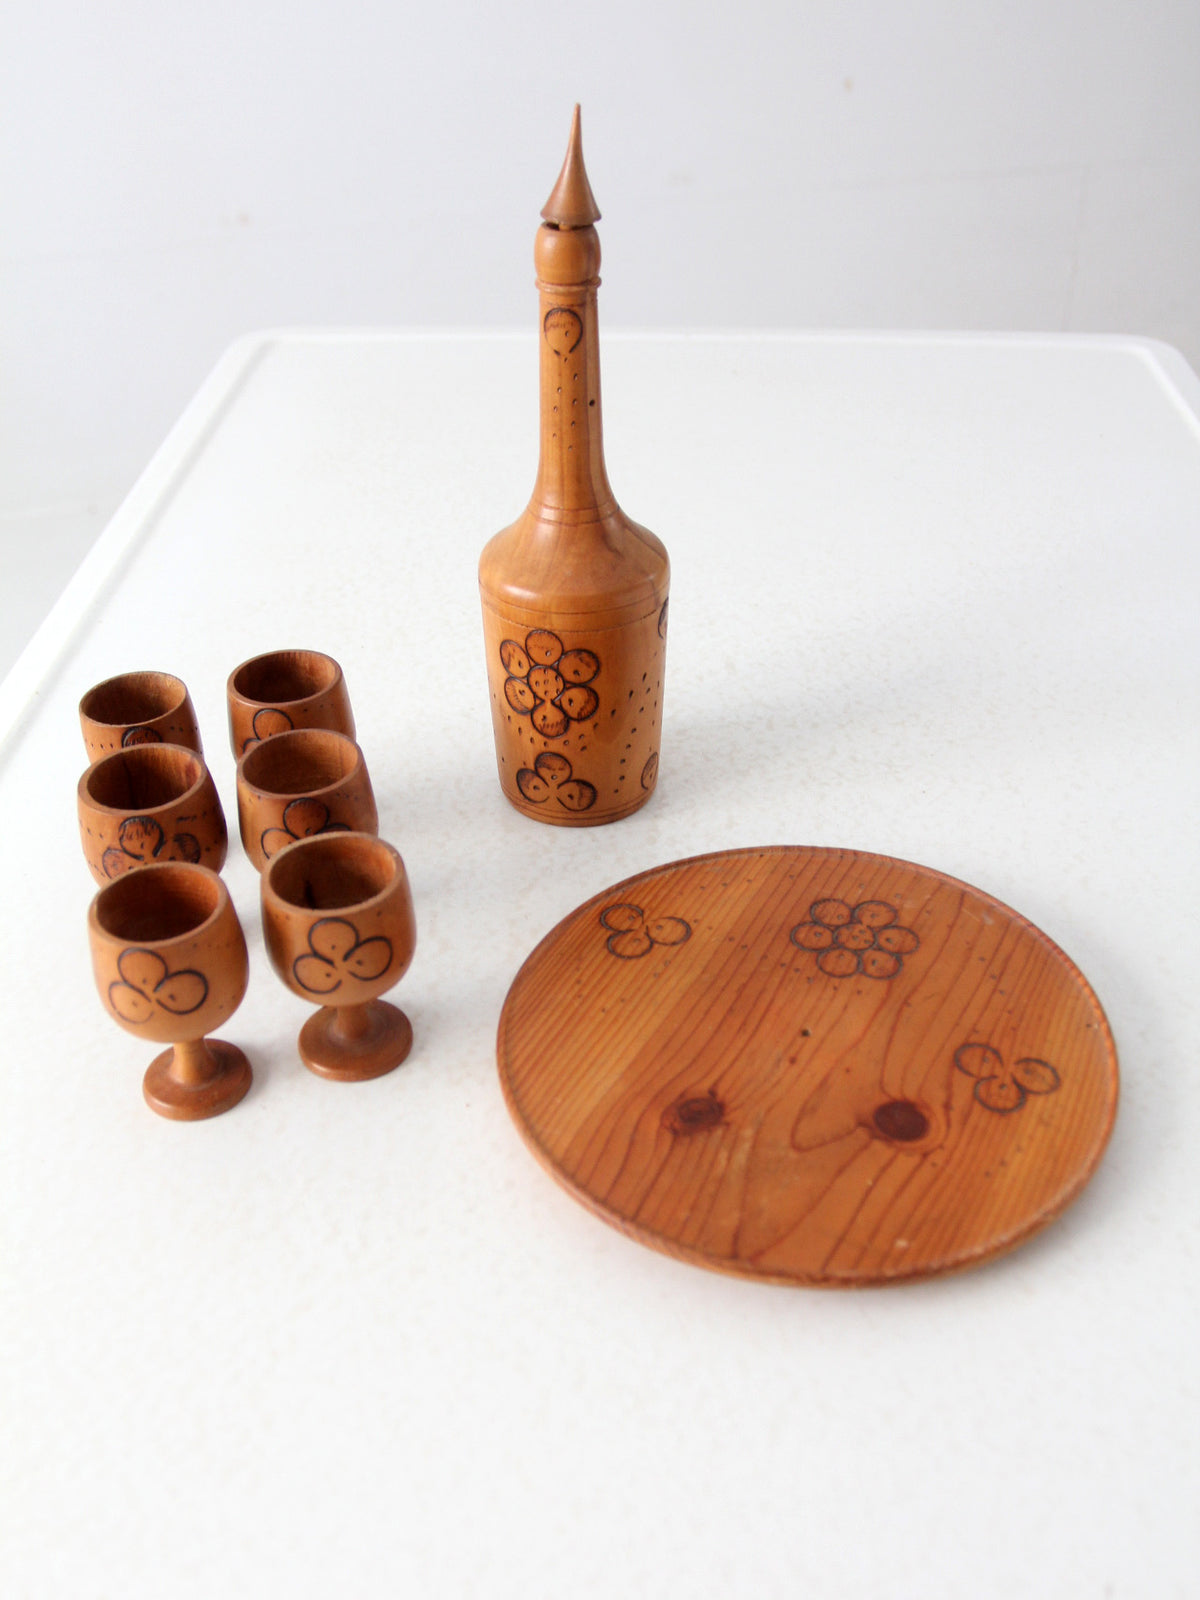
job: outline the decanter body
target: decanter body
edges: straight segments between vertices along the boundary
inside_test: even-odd
[[[526,816],[558,825],[588,826],[616,820],[646,803],[658,779],[670,565],[661,541],[620,511],[607,480],[603,452],[597,302],[601,245],[593,223],[600,218],[584,171],[577,106],[567,156],[534,243],[540,318],[540,461],[533,496],[521,516],[486,545],[479,570],[490,695],[501,786],[508,799]]]

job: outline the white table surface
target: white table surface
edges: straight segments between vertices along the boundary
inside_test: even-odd
[[[609,470],[622,505],[666,540],[675,568],[659,793],[635,818],[593,831],[539,828],[506,806],[495,778],[475,578],[478,550],[526,502],[536,466],[536,351],[533,337],[286,332],[243,341],[218,366],[0,693],[7,926],[0,1112],[0,1592],[25,1596],[1166,1596],[1197,1592],[1200,884],[1196,870],[1200,385],[1177,356],[1136,340],[951,336],[606,337],[604,351]],[[531,1159],[505,1111],[494,1066],[494,1030],[508,983],[535,942],[582,899],[633,872],[702,850],[766,843],[838,844],[899,855],[971,881],[1030,916],[1080,964],[1105,1005],[1122,1058],[1122,1110],[1101,1170],[1067,1216],[1009,1258],[954,1278],[885,1291],[792,1291],[713,1275],[631,1243],[576,1205]],[[202,1125],[163,1123],[140,1100],[146,1047],[110,1024],[93,989],[83,925],[92,887],[78,849],[73,791],[84,760],[74,707],[85,687],[122,669],[164,667],[189,682],[227,814],[236,814],[222,698],[227,671],[251,653],[298,643],[342,660],[387,835],[406,855],[419,912],[419,952],[399,990],[418,1040],[402,1070],[364,1086],[329,1085],[304,1071],[293,1044],[308,1009],[277,982],[262,952],[255,876],[234,840],[225,874],[251,943],[251,989],[224,1032],[252,1055],[256,1084],[237,1111]]]

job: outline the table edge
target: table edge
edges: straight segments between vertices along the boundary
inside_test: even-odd
[[[369,325],[316,327],[281,325],[248,332],[228,346],[134,484],[0,684],[0,769],[62,655],[142,538],[146,536],[248,380],[271,351],[282,344],[486,342],[519,343],[533,338],[528,329],[408,328]],[[1140,362],[1191,430],[1200,438],[1200,379],[1180,351],[1160,339],[1124,334],[958,330],[785,330],[732,328],[690,329],[605,329],[610,343],[751,343],[755,344],[987,346],[1071,348],[1125,352]]]

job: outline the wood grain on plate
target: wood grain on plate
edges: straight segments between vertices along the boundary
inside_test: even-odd
[[[526,960],[508,993],[499,1028],[498,1065],[510,1111],[536,1155],[579,1200],[640,1241],[710,1268],[789,1284],[877,1285],[957,1270],[1009,1250],[1057,1216],[1092,1176],[1112,1130],[1118,1083],[1115,1049],[1103,1011],[1081,972],[1047,936],[993,898],[931,869],[852,850],[776,847],[705,855],[646,872],[594,897],[558,925]]]

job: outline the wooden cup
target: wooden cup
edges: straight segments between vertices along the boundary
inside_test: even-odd
[[[200,1120],[228,1110],[246,1094],[251,1082],[251,1069],[243,1052],[233,1044],[204,1037],[230,1017],[244,997],[248,972],[247,950],[242,930],[224,884],[215,872],[197,864],[156,863],[107,885],[93,899],[88,916],[89,940],[96,982],[103,1004],[119,1025],[139,1038],[173,1045],[152,1061],[142,1082],[145,1101],[158,1114],[176,1120]]]
[[[117,675],[90,688],[79,703],[79,715],[88,758],[91,763],[118,749],[146,743],[167,743],[181,745],[202,755],[203,750],[194,709],[186,686],[179,678],[164,672],[140,671]]]
[[[399,980],[411,962],[417,937],[410,886],[401,856],[389,843],[364,833],[329,833],[295,843],[269,862],[261,880],[263,929],[269,957],[282,980],[296,995],[322,1006],[305,1024],[299,1036],[299,1052],[304,1063],[318,1075],[343,1081],[360,1081],[388,1073],[407,1057],[412,1043],[412,1025],[401,1010],[377,998]]]
[[[303,728],[327,728],[354,738],[355,723],[341,667],[333,658],[318,652],[305,650],[283,650],[260,655],[245,662],[231,673],[227,683],[230,741],[234,759],[239,759],[252,745],[289,730]]]
[[[378,832],[378,812],[361,748],[349,737],[327,729],[301,728],[252,744],[238,763],[237,787],[239,827],[246,854],[261,873],[269,860],[300,839],[331,831]]]
[[[117,750],[93,764],[78,781],[77,802],[83,851],[94,880],[102,884],[153,862],[176,861],[198,863],[219,872],[227,853],[227,827],[214,782],[201,756],[179,745],[150,743]]]

